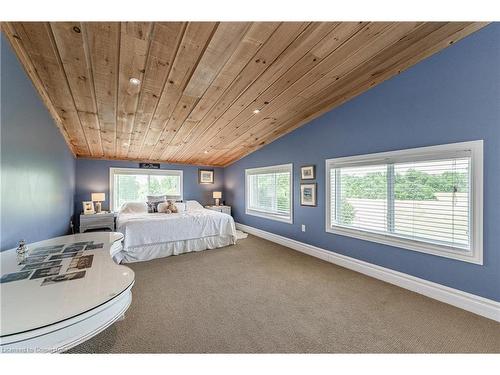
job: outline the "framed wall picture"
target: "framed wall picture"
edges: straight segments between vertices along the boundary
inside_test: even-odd
[[[315,165],[311,165],[309,166],[305,166],[301,167],[301,179],[304,180],[314,180],[315,178]]]
[[[214,170],[203,169],[199,169],[199,183],[202,184],[213,184],[214,182]]]
[[[95,214],[94,203],[93,201],[83,201],[82,203],[83,207],[83,211],[84,215]]]
[[[300,204],[303,206],[310,206],[315,207],[317,204],[317,184],[315,183],[302,183],[300,186]]]

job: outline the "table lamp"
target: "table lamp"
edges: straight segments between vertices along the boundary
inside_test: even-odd
[[[97,213],[101,213],[101,202],[105,201],[105,193],[92,193],[91,196],[91,200],[95,202],[96,202],[95,207],[96,214]]]
[[[219,206],[219,199],[222,198],[222,192],[218,191],[214,191],[213,193],[213,197],[215,200],[215,205],[218,206]]]

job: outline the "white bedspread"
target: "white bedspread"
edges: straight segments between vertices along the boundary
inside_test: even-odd
[[[124,233],[124,252],[135,247],[140,247],[157,244],[196,239],[215,236],[231,237],[236,243],[236,231],[233,218],[229,215],[206,209],[199,209],[175,214],[155,213],[120,213],[117,218],[117,231]]]

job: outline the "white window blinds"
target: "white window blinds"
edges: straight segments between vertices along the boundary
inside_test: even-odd
[[[246,213],[266,217],[273,219],[290,222],[292,219],[292,164],[250,169],[246,169]]]
[[[383,165],[377,165],[373,166],[366,166],[339,168],[334,170],[331,174],[332,187],[332,193],[331,197],[333,204],[337,209],[332,211],[332,222],[356,228],[378,231],[385,231],[387,224],[387,168]]]
[[[417,240],[430,241],[456,248],[470,250],[471,246],[470,239],[469,191],[470,157],[410,163],[402,163],[394,164],[394,177],[388,182],[393,186],[394,196],[393,209],[394,215],[392,229],[395,234]]]
[[[449,145],[425,148],[346,158],[332,159],[327,161],[327,190],[329,198],[327,213],[327,231],[391,244],[416,250],[428,250],[433,253],[453,253],[468,259],[478,260],[478,251],[482,251],[482,238],[480,230],[482,206],[482,165],[482,143],[479,151],[477,142],[467,142],[467,147],[463,144]],[[481,173],[473,173],[474,166],[481,169]]]

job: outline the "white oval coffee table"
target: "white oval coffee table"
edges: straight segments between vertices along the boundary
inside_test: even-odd
[[[27,245],[30,252],[29,263],[19,266],[15,249],[4,251],[0,254],[2,282],[0,286],[1,309],[0,324],[0,347],[2,352],[25,352],[29,353],[44,352],[62,352],[87,340],[100,332],[122,317],[130,305],[132,297],[131,291],[135,277],[134,272],[126,266],[115,264],[110,254],[121,248],[122,234],[113,232],[93,232],[59,237]]]

